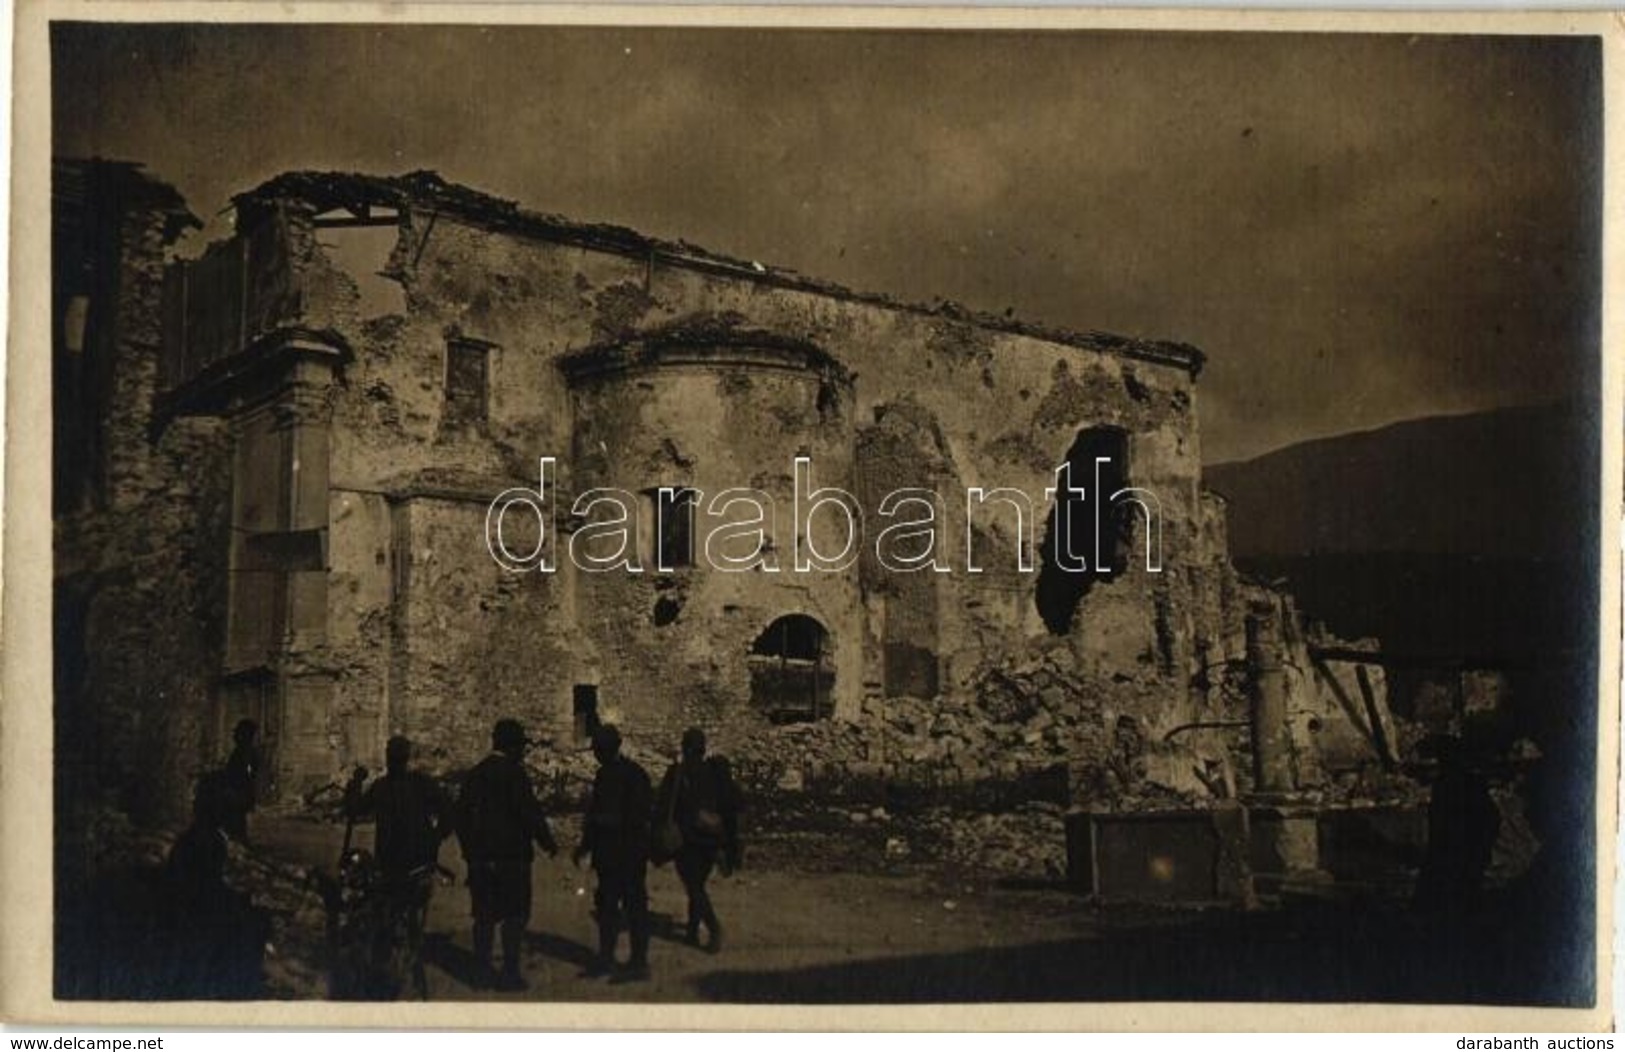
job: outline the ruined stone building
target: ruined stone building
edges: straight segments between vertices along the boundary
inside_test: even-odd
[[[741,755],[768,738],[798,741],[808,760],[885,773],[927,769],[973,779],[1059,763],[1074,770],[1075,796],[1140,793],[1148,782],[1187,796],[1221,792],[1224,768],[1246,781],[1248,737],[1225,684],[1245,652],[1248,603],[1272,603],[1291,690],[1277,727],[1298,785],[1383,756],[1381,683],[1326,675],[1291,657],[1303,644],[1286,603],[1238,580],[1227,559],[1222,501],[1203,491],[1197,410],[1201,353],[1181,344],[1052,329],[943,305],[912,305],[624,230],[533,213],[421,172],[394,178],[294,171],[234,198],[235,234],[182,261],[173,246],[195,219],[174,192],[129,164],[58,162],[55,195],[57,692],[63,778],[91,763],[120,769],[132,809],[172,809],[196,769],[216,758],[236,718],[259,719],[270,751],[267,791],[288,799],[335,780],[353,762],[376,765],[389,733],[413,736],[430,766],[449,770],[481,754],[493,719],[516,714],[559,749],[577,749],[594,720],[616,720],[631,740],[666,751],[692,722]],[[858,560],[839,572],[796,572],[796,457],[810,461],[810,486],[849,490],[865,513]],[[726,573],[704,559],[717,493],[747,489],[772,498],[767,567]],[[875,554],[888,493],[940,494],[940,571],[897,572]],[[565,555],[573,536],[602,526],[600,510],[573,515],[579,495],[601,487],[634,495],[634,571],[590,572]],[[501,517],[509,549],[551,551],[551,570],[504,568],[487,547],[495,497],[516,488],[539,491],[544,456],[556,522],[511,509]],[[1154,495],[1061,521],[1049,490],[1067,463],[1086,487]],[[840,552],[841,514],[827,506],[811,522],[817,552]],[[1111,572],[1066,573],[1056,563],[1067,539]],[[1017,503],[992,491],[1020,490],[1034,505],[1018,529]]]

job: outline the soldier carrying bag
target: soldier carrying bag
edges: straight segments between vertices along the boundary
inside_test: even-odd
[[[675,857],[683,845],[683,834],[675,816],[680,783],[680,773],[675,764],[668,773],[666,781],[666,798],[664,812],[654,829],[651,847],[651,860],[659,866]]]

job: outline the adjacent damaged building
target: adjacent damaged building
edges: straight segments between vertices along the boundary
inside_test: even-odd
[[[235,235],[183,260],[173,246],[194,218],[174,192],[128,164],[58,162],[55,193],[58,722],[64,773],[124,786],[132,808],[167,814],[184,801],[187,779],[222,753],[235,720],[254,717],[267,735],[266,794],[293,800],[379,758],[388,734],[412,736],[429,766],[448,771],[478,758],[496,717],[517,715],[558,750],[577,750],[596,721],[616,721],[632,741],[667,752],[684,726],[702,724],[726,752],[773,759],[793,781],[800,768],[975,781],[1064,768],[1073,804],[1101,809],[1187,805],[1256,789],[1303,790],[1394,759],[1380,668],[1320,660],[1287,599],[1239,579],[1227,556],[1223,501],[1203,490],[1197,409],[1202,354],[1185,345],[1053,329],[956,307],[904,303],[626,230],[541,215],[422,173],[391,177],[294,171],[234,198]],[[741,572],[716,568],[717,495],[745,491],[771,498],[765,557]],[[938,565],[903,573],[876,554],[902,493],[935,503]],[[626,507],[578,503],[593,491],[630,495],[629,550],[604,573],[567,556],[572,541]],[[824,487],[853,494],[862,516],[850,566],[797,573],[797,550],[842,553],[845,511],[806,505]],[[1086,493],[1069,519],[1056,473],[1070,465]],[[552,517],[493,503],[512,492],[533,492]],[[538,558],[507,566],[490,549],[494,515],[508,550]],[[1077,550],[1091,556],[1087,573],[1062,565]],[[1102,506],[1094,490],[1130,496]]]

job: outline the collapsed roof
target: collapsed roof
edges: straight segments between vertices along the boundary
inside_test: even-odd
[[[401,212],[445,215],[479,228],[639,258],[783,288],[949,319],[984,328],[1186,369],[1194,378],[1205,363],[1204,353],[1187,344],[1045,325],[971,309],[946,299],[932,304],[911,303],[877,293],[863,292],[787,269],[727,256],[687,242],[658,239],[618,225],[579,222],[561,216],[522,209],[517,203],[446,181],[434,171],[420,170],[397,176],[311,171],[289,171],[232,198],[241,225],[251,224],[259,213],[279,202],[300,201],[319,215],[341,209],[352,216],[334,225],[398,223]]]

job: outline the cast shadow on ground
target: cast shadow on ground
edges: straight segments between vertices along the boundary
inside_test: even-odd
[[[533,952],[578,968],[586,968],[597,961],[597,951],[592,947],[552,932],[542,932],[528,931],[525,937],[526,948]]]
[[[1594,999],[1594,985],[1572,950],[1532,932],[1529,926],[1504,924],[1505,913],[1488,912],[1470,924],[1445,924],[1392,910],[1327,912],[1315,915],[1219,913],[1191,924],[1135,926],[1083,937],[953,952],[877,958],[777,971],[719,970],[699,978],[696,990],[704,1000],[744,1003],[1106,1002],[1111,1001],[1369,1002],[1390,1003],[1587,1005]]]
[[[476,989],[488,979],[486,971],[471,951],[453,942],[451,935],[444,933],[427,933],[424,942],[424,960],[460,984]],[[591,947],[551,932],[526,931],[524,939],[524,948],[528,953],[538,955],[583,969],[595,961],[596,953]]]
[[[472,952],[453,943],[448,933],[431,933],[424,934],[423,959],[425,964],[438,969],[460,984],[477,989],[487,978]]]
[[[652,911],[650,915],[650,932],[653,939],[670,943],[687,944],[686,921],[680,924],[674,914]]]

